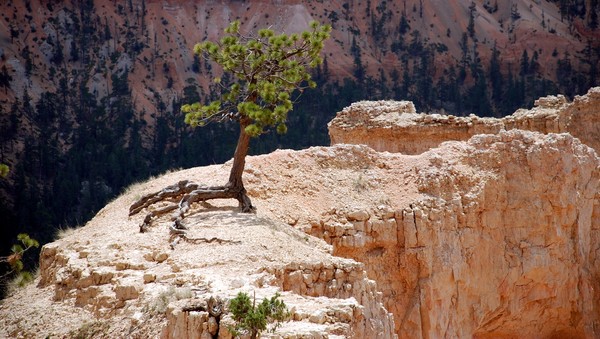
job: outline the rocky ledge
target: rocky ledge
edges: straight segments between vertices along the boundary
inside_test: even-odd
[[[341,111],[328,125],[332,144],[344,143],[355,144],[365,144],[379,151],[398,152],[408,154],[418,154],[438,146],[444,141],[455,140],[467,140],[476,134],[496,134],[504,130],[518,129],[534,131],[542,133],[569,133],[600,153],[600,86],[589,90],[586,95],[578,96],[570,103],[563,95],[543,97],[537,100],[531,110],[519,109],[512,115],[500,119],[494,118],[484,118],[473,115],[466,117],[459,117],[450,115],[417,113],[412,101],[364,101],[355,103]]]

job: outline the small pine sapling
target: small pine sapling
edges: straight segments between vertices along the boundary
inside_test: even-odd
[[[11,275],[16,275],[16,281],[18,286],[23,286],[34,279],[31,272],[23,271],[24,267],[22,260],[24,253],[34,247],[39,247],[39,243],[37,240],[30,238],[28,234],[22,233],[17,236],[17,238],[20,243],[14,244],[11,249],[11,254],[5,257],[0,257],[0,263],[7,263],[11,269],[0,278],[5,278]]]
[[[255,295],[253,301],[245,292],[239,292],[235,298],[230,301],[229,306],[229,310],[232,314],[235,325],[229,328],[234,337],[246,333],[250,334],[251,339],[257,338],[261,332],[267,330],[268,324],[273,324],[269,330],[273,334],[281,325],[281,323],[289,318],[290,314],[284,302],[279,300],[280,294],[276,293],[273,297],[264,299],[257,307]]]

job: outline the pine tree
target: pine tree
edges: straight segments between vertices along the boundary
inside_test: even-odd
[[[383,69],[381,67],[379,70],[379,78],[377,84],[378,86],[379,96],[381,99],[385,99],[389,96],[389,91],[387,83],[387,78]]]
[[[528,55],[527,50],[524,50],[522,54],[520,64],[520,68],[519,75],[523,77],[527,76],[529,73],[529,69],[530,63]]]
[[[472,1],[469,7],[469,22],[467,28],[468,34],[469,32],[469,37],[474,38],[475,36],[475,26],[474,22],[476,9],[476,3]]]
[[[330,26],[311,22],[310,30],[297,34],[277,34],[269,29],[261,29],[256,36],[246,36],[240,32],[240,23],[236,20],[225,29],[226,35],[217,42],[207,41],[194,46],[194,53],[207,58],[221,66],[225,74],[230,74],[232,81],[231,85],[223,85],[223,91],[219,99],[205,105],[198,102],[182,106],[182,111],[186,114],[185,122],[193,127],[205,125],[212,122],[233,121],[239,123],[239,136],[228,181],[224,186],[204,187],[194,184],[180,183],[175,186],[184,194],[175,227],[181,227],[179,223],[190,204],[196,201],[218,198],[232,198],[237,199],[243,212],[250,212],[254,209],[244,187],[242,177],[251,137],[257,137],[274,127],[280,135],[287,131],[287,114],[293,107],[295,91],[316,86],[308,71],[322,63],[320,55],[325,40],[329,38]],[[130,207],[130,214],[134,214],[152,203],[149,197],[144,197]]]
[[[55,42],[57,43],[56,44],[53,56],[52,55],[51,62],[52,62],[58,65],[59,65],[63,62],[64,58],[63,49],[61,44],[59,40]]]
[[[404,13],[403,13],[401,17],[401,18],[398,30],[401,35],[403,35],[407,33],[410,29],[410,26],[406,17]]]
[[[462,84],[466,78],[467,74],[466,71],[471,59],[469,54],[468,51],[468,37],[466,32],[463,32],[461,40],[459,44],[461,48],[461,57],[459,71],[459,76],[458,81]]]
[[[25,61],[25,65],[26,75],[30,76],[33,69],[33,61],[32,59],[30,50],[28,45],[26,45],[21,52],[21,56],[23,57]]]
[[[19,37],[19,29],[12,21],[9,26],[11,39],[11,45],[14,41],[14,39]]]
[[[405,62],[403,66],[402,85],[400,93],[400,96],[402,100],[407,100],[409,99],[411,95],[410,90],[412,82],[412,79],[410,75],[409,70],[408,62]]]
[[[6,65],[2,65],[1,69],[0,70],[0,86],[4,87],[5,93],[6,95],[7,93],[8,88],[10,88],[10,82],[12,81],[12,77],[8,72]]]
[[[361,51],[361,50],[357,43],[355,38],[353,38],[351,49],[351,52],[354,57],[354,76],[356,79],[358,83],[363,83],[365,79],[366,70],[362,62]]]
[[[589,28],[594,29],[598,28],[599,24],[598,19],[598,11],[599,1],[597,0],[591,0],[590,3],[588,25]]]
[[[494,102],[499,102],[502,96],[503,78],[500,69],[500,59],[499,61],[500,52],[497,48],[495,43],[494,45],[490,61],[489,76],[491,84],[492,92],[492,98]]]
[[[511,18],[514,22],[515,21],[521,18],[521,14],[519,12],[517,3],[513,3],[511,6]]]
[[[528,70],[529,74],[535,74],[539,69],[539,64],[538,60],[539,58],[539,54],[537,50],[535,50],[533,55],[530,61],[529,69]]]

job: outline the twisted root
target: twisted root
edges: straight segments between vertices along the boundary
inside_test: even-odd
[[[164,201],[175,201],[179,200],[179,203],[175,203],[167,206],[147,213],[140,227],[140,232],[145,232],[150,227],[152,220],[158,217],[177,209],[179,211],[170,219],[173,223],[171,227],[171,233],[179,231],[179,234],[185,234],[185,227],[182,222],[191,205],[196,202],[201,202],[212,199],[222,199],[233,198],[238,200],[243,212],[252,212],[254,208],[243,187],[232,187],[228,185],[222,186],[202,186],[184,179],[173,185],[168,186],[157,192],[145,195],[130,206],[129,212],[129,216],[133,216],[142,210],[156,203]]]

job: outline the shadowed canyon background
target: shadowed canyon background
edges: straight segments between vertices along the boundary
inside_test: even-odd
[[[325,46],[325,63],[313,72],[319,88],[303,93],[291,116],[287,136],[266,135],[252,142],[251,150],[255,155],[279,148],[299,149],[329,143],[326,126],[338,110],[362,99],[397,99],[413,101],[418,111],[501,117],[533,104],[533,100],[544,95],[561,93],[571,98],[599,84],[598,65],[600,54],[599,6],[597,0],[526,1],[445,1],[423,0],[383,1],[231,1],[75,0],[69,1],[7,0],[0,3],[0,161],[12,167],[8,179],[0,181],[1,254],[7,252],[17,233],[26,232],[43,243],[51,240],[57,228],[82,224],[131,183],[172,168],[187,167],[225,162],[232,156],[237,134],[236,125],[210,126],[193,130],[184,125],[179,108],[182,104],[210,100],[221,93],[211,79],[222,74],[219,69],[192,54],[192,45],[205,39],[217,39],[228,22],[239,19],[245,32],[264,27],[287,32],[302,31],[312,19],[333,25],[332,37]]]

